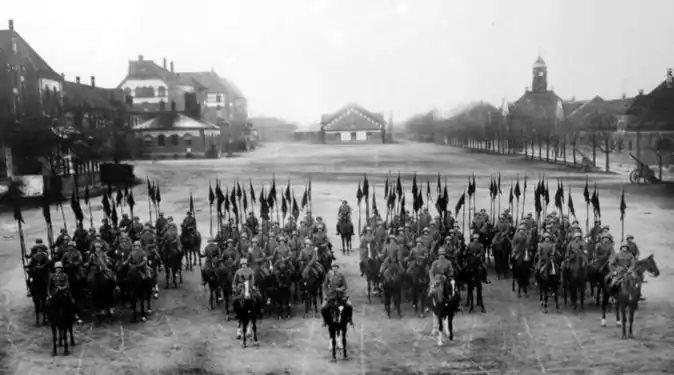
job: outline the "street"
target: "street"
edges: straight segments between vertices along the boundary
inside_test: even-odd
[[[637,314],[634,340],[622,341],[611,312],[607,317],[608,327],[600,327],[600,311],[587,296],[586,312],[574,313],[569,306],[562,306],[562,311],[542,314],[536,293],[520,300],[510,289],[510,280],[498,282],[490,269],[492,283],[484,287],[485,313],[459,314],[455,321],[455,340],[437,348],[435,337],[431,336],[431,317],[416,318],[410,303],[403,302],[403,319],[386,319],[383,305],[375,298],[370,306],[364,301],[366,282],[359,277],[357,248],[350,256],[342,256],[334,225],[340,200],[346,199],[357,212],[356,197],[357,184],[366,172],[381,211],[385,208],[383,183],[389,170],[393,179],[400,172],[409,195],[414,171],[425,185],[429,178],[434,201],[437,172],[446,178],[450,199],[449,206],[453,208],[474,172],[477,182],[477,209],[489,208],[489,176],[501,173],[504,186],[500,209],[507,208],[510,180],[529,178],[525,212],[533,211],[533,185],[543,173],[554,194],[557,178],[563,178],[567,196],[570,188],[579,220],[584,228],[586,209],[582,193],[586,176],[558,166],[530,162],[518,157],[481,154],[432,144],[348,145],[336,146],[272,143],[239,157],[215,160],[184,160],[136,163],[136,176],[160,182],[162,196],[161,211],[181,222],[193,193],[199,229],[204,239],[209,237],[208,187],[218,179],[229,188],[237,178],[246,188],[250,178],[257,193],[263,183],[268,191],[274,174],[279,192],[290,180],[296,197],[300,201],[306,182],[312,181],[314,214],[324,218],[340,264],[349,282],[349,294],[354,306],[354,328],[348,332],[349,361],[331,362],[328,350],[328,334],[320,319],[302,318],[303,306],[293,306],[293,319],[277,321],[273,313],[258,325],[259,347],[242,348],[235,339],[236,322],[225,320],[222,310],[208,311],[208,296],[199,271],[184,272],[185,282],[176,289],[163,290],[164,274],[159,274],[161,292],[148,322],[131,325],[129,308],[119,309],[117,323],[94,328],[89,321],[76,328],[77,345],[69,357],[50,357],[51,333],[47,327],[35,328],[32,302],[27,298],[20,260],[19,238],[10,212],[0,216],[0,235],[4,244],[0,249],[0,374],[108,374],[131,373],[160,374],[189,373],[357,374],[460,373],[655,373],[674,369],[672,350],[674,343],[674,296],[671,292],[674,266],[674,209],[671,198],[653,187],[628,186],[626,194],[627,210],[624,231],[635,236],[643,256],[653,253],[661,271],[659,278],[649,278],[643,289],[646,297]],[[621,175],[589,175],[590,183],[597,182],[602,206],[602,221],[610,226],[617,243],[620,239],[619,200],[621,186],[628,181]],[[25,238],[29,247],[38,236],[47,240],[41,209],[25,210]],[[148,209],[146,185],[135,186],[136,214],[145,222]],[[98,227],[103,216],[100,197],[93,206],[94,224]],[[52,206],[55,233],[61,228],[61,214]],[[70,229],[75,219],[68,204],[64,203]]]

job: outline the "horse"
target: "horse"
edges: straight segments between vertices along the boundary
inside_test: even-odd
[[[337,233],[340,235],[342,244],[342,254],[350,254],[352,247],[352,238],[354,234],[354,227],[349,216],[347,215],[341,215],[339,220],[337,224]]]
[[[70,292],[74,300],[75,317],[78,324],[82,324],[82,320],[80,318],[80,313],[81,311],[80,306],[85,297],[84,289],[86,281],[86,278],[84,274],[84,268],[80,265],[68,264],[63,268],[68,278],[70,286]]]
[[[47,309],[52,332],[53,346],[52,353],[53,357],[57,355],[57,346],[64,346],[64,355],[70,355],[68,343],[68,332],[70,336],[70,345],[75,347],[75,342],[73,332],[73,328],[75,317],[75,307],[74,302],[69,292],[67,287],[59,287],[49,300],[47,304]]]
[[[412,293],[412,300],[415,313],[417,313],[421,310],[420,316],[421,318],[425,317],[425,307],[426,297],[430,282],[427,268],[426,259],[422,258],[417,258],[408,266],[407,277],[411,285]]]
[[[185,253],[187,262],[186,261],[185,270],[188,271],[193,271],[193,266],[198,264],[200,268],[202,266],[201,261],[200,253],[201,241],[201,234],[197,231],[187,231],[183,229],[180,236],[180,241],[183,249]]]
[[[380,268],[380,260],[373,252],[371,247],[371,243],[368,243],[367,248],[367,258],[364,265],[364,271],[367,281],[367,298],[368,304],[371,304],[371,295],[372,289],[374,286],[375,291],[379,290],[381,280],[379,272]]]
[[[587,261],[583,254],[577,254],[571,258],[571,262],[565,265],[563,273],[564,287],[564,300],[566,304],[567,288],[570,295],[571,302],[574,310],[578,310],[578,303],[579,301],[581,311],[584,310],[585,291],[587,282]]]
[[[321,265],[325,271],[330,270],[333,260],[332,254],[331,254],[330,250],[333,246],[328,242],[321,244],[317,247],[318,260]]]
[[[253,342],[256,346],[258,342],[257,333],[257,318],[260,308],[258,299],[252,297],[251,292],[250,278],[244,281],[242,291],[243,296],[240,296],[233,301],[233,307],[239,321],[239,327],[237,330],[237,339],[241,339],[243,348],[247,348],[247,337],[252,327]]]
[[[318,299],[320,298],[322,304],[322,280],[323,276],[312,266],[311,263],[305,267],[302,273],[303,282],[301,282],[303,299],[305,306],[304,318],[308,318],[312,305],[314,310],[314,317],[318,316]]]
[[[484,271],[481,266],[481,258],[473,256],[468,256],[465,260],[465,266],[459,273],[459,278],[467,287],[466,301],[465,306],[469,308],[469,312],[473,313],[475,304],[480,307],[482,313],[486,313],[486,309],[484,305],[482,289],[482,280],[484,280]],[[475,291],[475,299],[474,297],[474,293]]]
[[[278,315],[277,319],[283,318],[284,316],[289,319],[291,316],[291,303],[290,305],[291,297],[292,275],[290,268],[285,262],[280,262],[275,270],[274,269],[275,287],[274,298],[278,305]],[[287,313],[285,316],[283,312]]]
[[[101,317],[105,315],[111,318],[114,314],[114,308],[113,310],[115,292],[117,288],[117,284],[112,271],[108,270],[108,271],[101,269],[98,265],[93,264],[87,277],[87,284],[92,295],[95,308],[99,310],[99,313],[95,315],[97,316],[99,324],[101,321]]]
[[[165,288],[169,289],[169,277],[172,281],[174,288],[178,288],[178,284],[177,275],[179,275],[179,281],[181,285],[183,283],[182,270],[182,260],[183,254],[177,241],[168,239],[163,244],[163,248],[162,255],[166,278]]]
[[[347,333],[349,317],[347,315],[347,310],[345,300],[342,296],[338,295],[334,302],[329,307],[329,312],[326,317],[326,321],[329,332],[330,344],[330,349],[332,352],[332,358],[336,361],[336,355],[338,347],[341,347],[343,355],[343,359],[348,359],[347,348]],[[341,344],[337,340],[337,336],[341,336]]]
[[[509,260],[512,249],[512,245],[506,233],[500,232],[494,237],[492,244],[492,253],[494,260],[494,268],[498,279],[505,278],[507,277],[509,269]]]
[[[146,320],[146,316],[145,303],[147,303],[147,314],[151,314],[152,310],[151,305],[153,284],[152,275],[148,275],[145,279],[141,274],[141,270],[135,266],[130,266],[126,275],[125,282],[125,288],[130,294],[130,299],[133,315],[133,322],[139,322],[138,317],[137,304],[140,303],[140,321],[145,322]]]
[[[536,270],[536,279],[538,283],[541,303],[546,314],[548,311],[548,306],[549,292],[552,291],[554,298],[556,310],[559,311],[558,293],[560,281],[560,275],[555,257],[548,257],[543,266],[542,269]]]
[[[528,249],[524,249],[524,256],[521,258],[512,258],[512,272],[513,276],[512,287],[513,293],[515,290],[515,283],[517,283],[518,289],[517,287],[518,298],[521,298],[523,292],[526,298],[528,295],[528,290],[532,267],[532,261]]]
[[[652,254],[647,257],[637,262],[634,266],[629,269],[620,282],[614,289],[615,293],[610,293],[614,296],[616,305],[616,324],[622,327],[622,334],[621,339],[633,338],[633,325],[635,312],[638,310],[638,304],[641,297],[642,278],[645,272],[650,274],[654,277],[659,277],[660,271]],[[602,316],[602,326],[605,326],[605,309],[603,309]],[[627,327],[627,322],[629,318],[629,327]],[[617,318],[620,314],[620,320]]]
[[[453,331],[453,321],[455,314],[459,309],[460,297],[455,280],[451,279],[448,284],[443,277],[433,281],[429,294],[433,315],[433,326],[432,335],[437,333],[437,345],[441,347],[443,343],[442,338],[443,333],[450,341],[454,339]],[[445,292],[445,287],[449,287],[449,291]]]
[[[393,302],[399,318],[402,318],[401,310],[402,288],[402,280],[403,272],[401,266],[396,262],[391,262],[386,268],[382,276],[384,293],[384,303],[388,318],[391,319],[391,303]]]
[[[32,268],[30,282],[29,281],[30,292],[34,305],[36,322],[36,326],[40,326],[40,314],[42,314],[42,324],[46,326],[48,317],[47,310],[47,296],[48,292],[47,287],[50,274],[50,269],[51,263],[47,262],[42,264],[36,265]]]

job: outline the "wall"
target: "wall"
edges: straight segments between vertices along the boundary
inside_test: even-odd
[[[368,131],[340,132],[326,132],[326,137],[325,142],[334,144],[335,143],[382,143],[382,131],[378,130],[372,130]]]
[[[137,138],[143,143],[143,147],[149,155],[148,156],[166,158],[181,158],[186,157],[190,154],[195,157],[205,157],[206,152],[213,146],[218,148],[219,130],[183,130],[163,131],[153,130],[151,131],[143,131],[137,133]],[[161,140],[162,135],[164,140],[162,144]]]
[[[44,95],[44,90],[47,88],[52,91],[56,90],[56,91],[60,93],[63,92],[63,82],[49,79],[41,78],[39,81],[41,95]]]
[[[167,108],[170,108],[169,94],[169,87],[164,81],[155,79],[149,80],[128,80],[124,81],[121,87],[125,92],[133,97],[133,104],[145,103],[158,104],[163,100],[167,103]],[[136,97],[135,88],[152,87],[154,90],[154,97]],[[166,96],[159,96],[159,88],[162,87],[166,90]]]
[[[659,156],[655,149],[656,142],[661,136],[669,139],[674,145],[674,132],[648,132],[644,131],[639,134],[632,132],[616,133],[616,142],[623,147],[618,148],[613,152],[612,159],[621,164],[631,164],[636,165],[636,162],[628,155],[631,153],[643,162],[649,165],[657,165],[659,162]],[[674,164],[674,150],[668,150],[662,153],[662,161],[665,166]]]
[[[218,107],[222,108],[225,106],[226,100],[226,95],[223,93],[208,93],[206,97],[205,103],[205,107],[213,107],[217,108]]]

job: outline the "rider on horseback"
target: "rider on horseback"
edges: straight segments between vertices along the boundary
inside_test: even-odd
[[[197,227],[197,223],[191,211],[188,211],[181,225],[182,233],[183,237],[189,234],[196,234]]]
[[[288,220],[284,227],[283,231],[286,235],[290,235],[291,233],[297,229],[297,225],[295,221],[294,217],[290,216],[288,219]]]
[[[123,264],[137,269],[143,281],[149,279],[149,268],[147,260],[147,255],[141,246],[140,242],[136,241],[133,245],[133,249],[129,255],[125,260]]]
[[[351,207],[349,206],[347,201],[343,200],[341,205],[338,210],[338,215],[337,220],[338,222],[343,219],[348,220],[350,219],[352,211]]]
[[[287,244],[287,238],[281,236],[279,239],[280,244],[276,247],[272,255],[273,269],[278,269],[279,265],[282,263],[289,269],[291,273],[294,273],[294,267],[291,258],[293,254]]]
[[[584,264],[587,262],[587,250],[585,241],[582,240],[582,234],[578,232],[574,238],[567,246],[565,257],[563,263],[568,267],[571,261],[580,257]]]
[[[318,216],[316,219],[316,223],[314,225],[314,232],[318,232],[320,230],[324,232],[325,232],[326,229],[325,224],[323,221],[322,217]]]
[[[636,260],[640,259],[639,258],[640,253],[637,245],[634,241],[634,236],[630,234],[629,233],[626,237],[626,243],[629,247],[630,251]]]
[[[109,268],[112,262],[105,251],[105,249],[100,242],[93,243],[94,250],[90,255],[88,263],[90,266],[94,266],[98,267],[98,271],[104,273],[109,279],[115,280],[116,276],[114,272]]]
[[[327,275],[323,286],[325,291],[326,298],[321,307],[321,313],[323,317],[323,325],[327,327],[327,322],[329,318],[329,309],[332,303],[343,303],[345,306],[345,310],[344,315],[349,323],[353,324],[352,319],[352,306],[346,293],[348,289],[347,281],[345,276],[341,272],[338,264],[333,264],[332,269]]]
[[[444,248],[440,248],[438,252],[438,259],[433,262],[430,268],[429,275],[432,284],[441,283],[444,287],[444,291],[445,297],[447,297],[447,293],[450,289],[449,286],[450,281],[455,278],[454,277],[455,272],[452,263],[446,259],[446,251]],[[432,288],[429,288],[429,292],[428,295],[430,296],[432,292]]]
[[[261,295],[257,287],[255,277],[255,273],[248,266],[248,261],[245,257],[240,260],[240,267],[234,275],[232,282],[233,300],[238,301],[244,297],[244,285],[246,281],[249,281],[249,291],[252,299],[261,301]]]
[[[334,253],[328,240],[327,236],[325,232],[325,225],[318,222],[316,228],[317,232],[313,236],[313,243],[320,249],[322,248],[328,251],[333,260],[336,259]]]
[[[159,238],[163,237],[164,231],[165,231],[168,224],[168,220],[164,217],[164,213],[159,211],[159,215],[155,222],[156,233]]]
[[[43,243],[43,240],[39,238],[35,240],[35,244],[31,247],[30,254],[25,254],[26,259],[27,258],[31,258],[36,254],[39,252],[43,253],[46,255],[48,254],[48,250],[47,246]]]
[[[70,247],[67,253],[63,256],[62,260],[62,264],[67,267],[72,267],[73,271],[79,273],[80,278],[84,279],[82,264],[83,266],[83,258],[81,253],[78,249],[74,247]]]
[[[316,248],[312,246],[312,242],[308,237],[305,241],[305,247],[301,250],[300,255],[300,259],[301,265],[303,269],[302,276],[305,280],[308,276],[308,273],[313,270],[319,275],[323,273],[324,271],[321,265],[318,261],[318,254]]]
[[[479,240],[481,236],[475,232],[472,236],[472,241],[469,245],[466,251],[466,256],[476,258],[479,263],[479,266],[483,276],[483,283],[489,284],[490,282],[487,278],[487,270],[486,266],[483,261],[484,256],[485,252],[484,248],[482,244]]]
[[[554,263],[554,258],[555,252],[554,245],[551,240],[551,236],[548,232],[543,235],[543,242],[539,244],[538,248],[537,257],[538,258],[537,271],[539,273],[543,273],[546,265],[551,259]]]
[[[251,211],[248,216],[246,220],[246,226],[251,230],[253,235],[256,235],[258,232],[258,228],[259,224],[257,218],[256,218],[254,213]]]
[[[383,275],[388,268],[391,263],[397,263],[402,269],[401,258],[401,247],[397,244],[395,236],[391,234],[389,237],[389,243],[385,245],[383,253],[380,255],[384,258],[380,268],[380,274]]]
[[[132,222],[133,221],[129,218],[128,214],[124,213],[122,216],[122,218],[119,223],[119,229],[123,232],[129,232],[131,228]]]
[[[133,243],[126,232],[122,232],[119,237],[117,245],[117,251],[119,251],[120,258],[122,259],[126,259],[130,252],[132,251],[133,247]]]
[[[205,261],[202,270],[202,285],[207,285],[207,277],[208,273],[212,271],[216,267],[219,260],[220,254],[220,250],[214,238],[209,238],[206,246],[204,250]]]
[[[408,273],[410,273],[413,266],[416,261],[421,261],[426,269],[428,266],[427,261],[429,257],[429,252],[424,246],[422,241],[419,237],[416,241],[416,245],[410,252],[406,260],[408,267]]]
[[[56,247],[61,246],[64,242],[67,243],[70,241],[70,237],[68,234],[67,230],[65,228],[61,228],[59,236],[56,239],[54,243],[54,247]]]
[[[620,247],[620,252],[612,256],[609,262],[609,267],[610,273],[607,277],[609,288],[613,289],[618,286],[629,270],[636,264],[636,260],[630,251],[629,246],[624,242]]]
[[[602,236],[601,241],[595,245],[594,254],[595,262],[599,263],[598,264],[598,270],[602,270],[604,266],[608,265],[608,261],[614,256],[615,252],[614,246],[609,237],[607,236]],[[580,234],[580,232],[575,232],[577,233],[573,236],[577,238]]]
[[[72,296],[70,294],[70,285],[69,280],[67,274],[63,270],[63,265],[61,262],[57,262],[54,264],[55,272],[51,274],[47,282],[47,299],[51,299],[53,295],[57,293],[59,290],[63,290],[68,297],[72,300]]]
[[[360,261],[359,265],[361,278],[364,274],[364,266],[369,256],[368,251],[372,251],[374,256],[376,256],[376,247],[375,238],[370,227],[366,227],[365,232],[362,236],[360,240]]]
[[[233,244],[233,240],[228,238],[227,243],[227,247],[221,250],[220,258],[215,260],[217,261],[213,264],[217,265],[218,261],[222,262],[227,266],[231,266],[233,267],[238,266],[239,262],[242,257],[240,253],[236,250]]]

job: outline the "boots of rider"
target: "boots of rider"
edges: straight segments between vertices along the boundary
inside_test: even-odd
[[[323,318],[323,326],[327,326],[327,324],[329,317],[329,308],[331,301],[327,299],[325,300],[324,300],[321,306],[321,314]]]
[[[485,264],[483,263],[482,262],[481,267],[483,271],[483,281],[485,284],[489,284],[492,283],[488,280],[487,275],[487,268]]]

